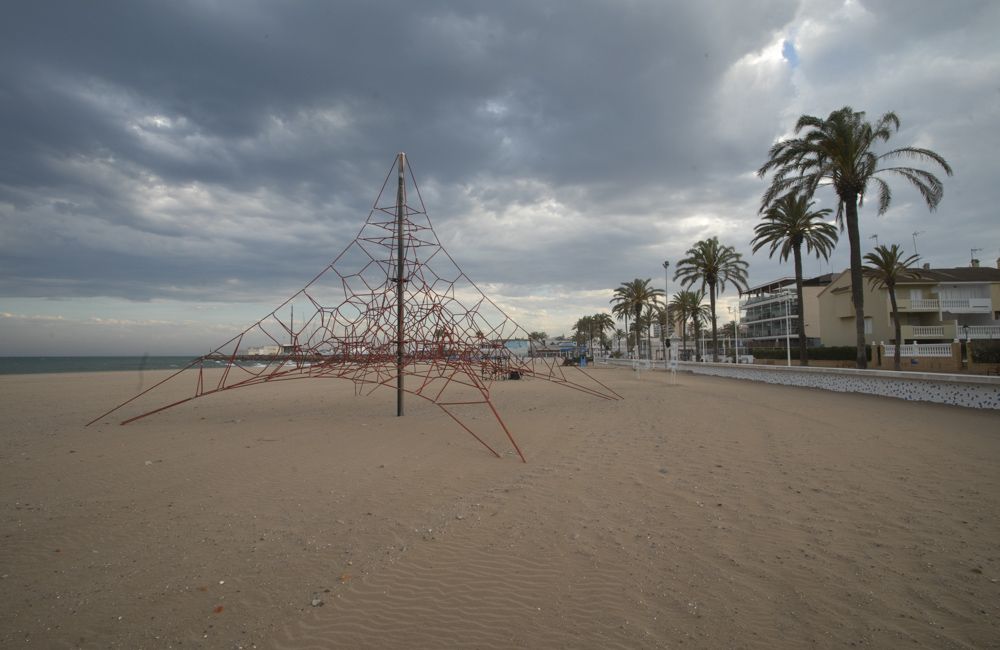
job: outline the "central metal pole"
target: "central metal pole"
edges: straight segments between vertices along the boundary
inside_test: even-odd
[[[397,416],[403,416],[404,412],[404,274],[405,270],[404,261],[404,214],[406,201],[405,192],[405,153],[401,152],[398,155],[398,180],[396,216],[397,254],[396,287],[397,299]]]
[[[661,333],[665,366],[665,370],[669,366],[670,356],[670,350],[667,346],[667,342],[670,338],[669,332],[671,324],[671,320],[669,312],[669,261],[664,261],[662,265],[665,271],[664,314],[665,312],[664,327]]]

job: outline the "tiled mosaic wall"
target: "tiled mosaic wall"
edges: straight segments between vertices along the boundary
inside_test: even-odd
[[[885,396],[909,400],[935,402],[982,409],[1000,409],[1000,381],[994,378],[961,377],[952,379],[925,374],[822,369],[783,368],[771,366],[737,366],[725,364],[681,363],[678,369],[695,373],[779,384],[818,388],[840,392],[853,392]]]

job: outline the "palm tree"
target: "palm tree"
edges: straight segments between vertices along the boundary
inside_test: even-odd
[[[838,197],[837,219],[843,228],[845,224],[849,235],[852,302],[855,308],[858,369],[867,367],[864,332],[863,281],[858,211],[870,183],[877,188],[879,202],[878,215],[885,213],[891,202],[891,192],[888,184],[880,175],[893,174],[900,176],[918,189],[930,211],[936,209],[943,196],[943,184],[933,173],[917,168],[884,164],[901,158],[938,164],[950,177],[954,172],[942,156],[928,149],[913,147],[901,147],[877,155],[872,149],[877,142],[887,142],[899,128],[899,118],[892,112],[886,113],[873,124],[865,120],[865,113],[846,106],[833,112],[825,119],[803,114],[796,123],[795,134],[805,131],[802,136],[778,142],[770,148],[767,161],[756,173],[762,177],[770,171],[776,172],[762,198],[761,211],[765,210],[778,198],[791,192],[809,196],[822,184],[832,185]]]
[[[682,335],[682,350],[687,351],[687,326],[694,314],[700,310],[704,309],[702,304],[704,300],[704,291],[698,291],[684,290],[674,294],[671,300],[668,308],[672,315],[672,317],[681,323]]]
[[[615,322],[611,315],[603,312],[598,313],[593,315],[592,318],[593,325],[598,334],[603,346],[604,341],[606,340],[605,335],[606,332],[614,332],[615,326]]]
[[[889,293],[895,338],[894,370],[901,370],[900,358],[901,338],[901,325],[898,315],[895,285],[901,280],[919,277],[919,271],[909,270],[920,258],[916,254],[903,258],[904,251],[896,244],[892,244],[890,248],[884,245],[876,246],[873,252],[865,255],[864,260],[869,263],[863,267],[863,274],[872,288],[883,287],[887,289]]]
[[[780,249],[779,257],[780,261],[787,261],[790,251],[793,255],[798,306],[798,331],[800,366],[808,365],[803,296],[802,247],[805,243],[807,252],[816,254],[817,258],[828,259],[838,239],[836,227],[822,220],[833,211],[829,209],[811,210],[813,203],[808,196],[791,193],[779,198],[764,212],[764,221],[755,227],[755,237],[751,242],[754,253],[766,245],[770,244],[769,257],[773,256]]]
[[[659,324],[660,330],[661,343],[665,362],[668,358],[669,335],[670,309],[665,303],[664,306],[656,308],[656,322]]]
[[[638,330],[638,324],[644,307],[648,304],[656,305],[663,291],[650,286],[651,279],[636,279],[622,284],[615,290],[615,295],[612,299],[612,313],[625,318],[626,330],[629,316],[633,316],[636,326],[634,330]],[[635,341],[638,349],[638,331],[636,331]]]
[[[618,342],[618,349],[619,355],[621,352],[622,345],[621,343],[622,339],[626,338],[627,334],[625,330],[619,329],[614,330],[614,335]]]
[[[589,316],[584,316],[577,320],[573,327],[576,333],[574,338],[578,344],[588,343],[588,354],[592,348],[593,338],[593,317]]]
[[[731,283],[740,291],[745,290],[747,286],[747,262],[742,259],[742,255],[736,252],[734,247],[721,245],[716,237],[698,242],[686,252],[687,257],[678,262],[674,278],[681,280],[682,285],[689,287],[700,280],[702,291],[707,286],[709,290],[713,348],[713,361],[718,362],[718,339],[716,311],[716,295],[724,292],[727,283]]]
[[[533,331],[528,334],[529,348],[533,356],[536,346],[540,347],[548,336],[546,332],[542,331]]]
[[[708,311],[709,307],[699,302],[691,312],[689,317],[694,330],[696,358],[697,361],[702,361],[703,357],[698,344],[702,337],[701,332],[702,326],[708,319],[710,315]],[[698,296],[702,301],[704,298],[704,292],[699,292]]]
[[[646,304],[643,311],[642,318],[642,322],[646,332],[647,348],[650,359],[652,356],[651,333],[652,324],[657,320],[658,316],[659,306],[655,304]]]
[[[629,337],[629,317],[632,312],[631,301],[626,288],[626,284],[624,283],[614,290],[614,296],[611,301],[612,306],[611,313],[624,322],[624,335],[626,339],[626,353],[631,352],[631,345]]]

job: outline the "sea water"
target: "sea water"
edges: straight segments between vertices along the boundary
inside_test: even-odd
[[[0,374],[25,374],[48,373],[165,370],[180,370],[195,362],[198,357],[176,356],[66,356],[34,357],[28,356],[0,357]],[[220,362],[206,361],[204,366],[225,365]]]

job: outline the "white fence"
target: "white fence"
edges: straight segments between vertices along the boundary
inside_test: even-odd
[[[952,344],[905,344],[901,346],[900,355],[908,357],[952,357]],[[884,347],[884,353],[886,357],[891,357],[895,355],[895,350],[896,346],[892,344],[886,344]]]

